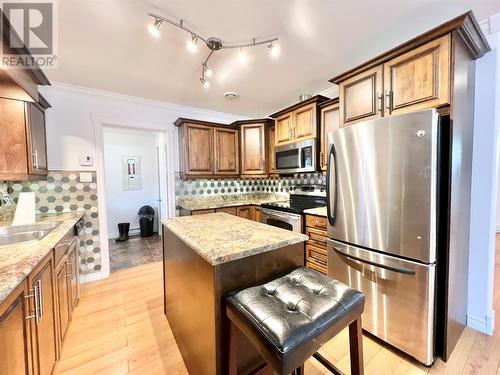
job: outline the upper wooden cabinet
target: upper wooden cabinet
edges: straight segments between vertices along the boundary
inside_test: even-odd
[[[304,101],[293,105],[269,116],[275,119],[275,145],[277,146],[299,141],[316,138],[318,130],[318,105],[328,99],[320,94]]]
[[[347,125],[364,120],[374,119],[382,116],[383,112],[382,105],[383,84],[382,79],[383,69],[380,65],[352,77],[348,80],[344,81],[339,84],[340,114],[340,120],[341,124]]]
[[[274,150],[275,144],[275,126],[274,124],[270,126],[268,126],[267,143],[267,150],[268,170],[268,174],[275,174],[277,173],[275,167],[275,154]]]
[[[214,128],[214,141],[215,159],[214,157],[215,165],[215,174],[226,175],[235,175],[239,173],[239,150],[238,131],[237,129],[219,128]]]
[[[450,64],[451,36],[448,34],[391,60],[384,64],[384,76],[385,106],[389,114],[395,114],[427,108],[436,107],[450,103]]]
[[[454,81],[452,77],[457,66],[457,43],[466,46],[468,56],[475,60],[484,55],[490,48],[473,14],[468,12],[437,27],[377,57],[330,80],[331,82],[339,85],[340,110],[340,126],[346,126],[360,121],[373,119],[383,116],[446,106],[453,107],[453,97],[452,93]]]
[[[260,121],[247,123],[243,122],[239,122],[240,128],[241,160],[241,175],[252,176],[267,175],[266,154],[266,122],[261,122]]]
[[[2,133],[2,137],[0,137],[0,180],[22,181],[34,178],[39,178],[47,175],[47,151],[46,144],[45,111],[50,106],[40,94],[40,103],[25,102],[19,100],[4,98],[0,98],[0,129]]]
[[[336,98],[323,103],[320,107],[320,166],[322,171],[326,171],[327,167],[327,160],[329,145],[328,137],[328,133],[337,130],[340,124],[339,116],[340,118],[339,100],[340,99]]]
[[[179,129],[180,172],[183,177],[208,177],[235,176],[239,174],[239,145],[238,128],[216,123],[180,118],[174,123]]]

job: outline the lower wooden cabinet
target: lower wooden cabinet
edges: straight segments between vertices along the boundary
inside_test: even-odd
[[[214,211],[218,212],[222,212],[230,214],[236,216],[238,216],[237,207],[224,207],[222,208],[218,208]]]
[[[251,220],[255,219],[254,218],[252,206],[242,206],[237,208],[237,215],[240,217],[245,218]]]
[[[324,274],[328,273],[327,239],[326,225],[327,227],[326,217],[310,215],[306,215],[306,234],[310,239],[306,242],[305,251],[306,267],[316,270]]]
[[[259,206],[255,206],[253,207],[254,211],[254,221],[261,222],[262,222],[262,208]]]
[[[37,267],[28,277],[28,283],[30,290],[33,290],[34,297],[31,301],[31,309],[37,314],[38,311],[38,318],[31,320],[32,346],[34,357],[34,362],[35,374],[46,375],[51,375],[58,358],[58,348],[56,314],[56,288],[54,260],[52,251]]]
[[[25,280],[22,284],[18,286],[14,292],[0,305],[0,374],[5,375],[29,375],[33,374],[32,363],[32,349],[30,330],[30,315],[34,318],[34,314],[30,309],[28,301],[29,296],[28,287],[28,282]]]
[[[181,211],[181,216],[188,215],[199,215],[217,212],[222,212],[259,222],[261,222],[262,216],[261,207],[254,205],[247,205],[243,206],[231,207],[226,207],[214,209],[198,210],[187,211],[187,210]]]

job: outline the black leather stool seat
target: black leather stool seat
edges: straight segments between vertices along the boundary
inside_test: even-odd
[[[321,345],[333,337],[363,313],[365,299],[363,294],[329,277],[308,268],[299,268],[286,275],[265,284],[242,290],[226,297],[228,316],[249,339],[253,342],[267,361],[280,373],[290,373],[319,349]]]

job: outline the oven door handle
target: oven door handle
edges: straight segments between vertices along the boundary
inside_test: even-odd
[[[274,210],[269,210],[264,208],[262,211],[262,213],[267,215],[270,216],[282,219],[289,219],[298,220],[300,219],[300,215],[292,214],[284,214],[278,213]]]
[[[364,263],[376,267],[387,269],[387,270],[403,274],[415,275],[416,271],[412,269],[402,266],[395,261],[391,261],[391,264],[384,264],[375,262],[363,256],[356,256],[349,253],[335,246],[332,246],[333,250],[340,255],[358,262]]]

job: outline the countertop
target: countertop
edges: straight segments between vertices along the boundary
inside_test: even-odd
[[[327,217],[327,207],[325,206],[321,207],[320,207],[309,209],[304,210],[304,213],[307,214],[318,216]]]
[[[62,223],[55,228],[41,240],[0,246],[0,303],[4,301],[10,293],[14,291],[39,263],[55,246],[64,236],[78,221],[84,214],[84,212],[75,212],[55,215],[48,215],[37,217],[37,221],[62,221]]]
[[[289,198],[288,194],[258,193],[252,194],[235,194],[215,196],[180,198],[178,204],[177,202],[178,207],[190,210],[198,210],[213,209],[227,207],[233,207],[245,205],[260,205],[264,203],[269,203],[281,201],[287,201]]]
[[[305,241],[309,238],[303,234],[282,229],[224,213],[212,213],[210,214],[180,217],[164,220],[163,224],[213,266],[219,265],[224,263],[262,253]]]

